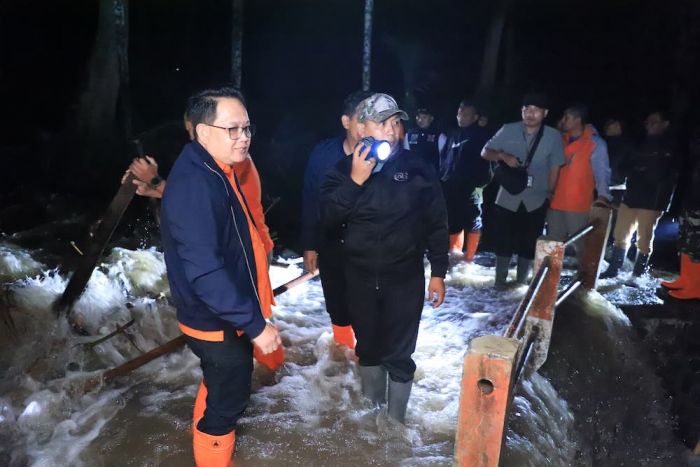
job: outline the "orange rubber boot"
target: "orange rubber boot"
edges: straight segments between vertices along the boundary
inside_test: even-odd
[[[686,254],[682,252],[680,259],[680,270],[678,278],[674,281],[662,281],[660,285],[665,288],[671,290],[676,290],[681,289],[685,287],[688,281],[689,265],[690,261],[690,257]]]
[[[467,234],[466,247],[465,260],[468,262],[472,262],[476,254],[481,235],[481,232],[470,232]]]
[[[356,339],[351,325],[343,326],[332,325],[333,333],[335,342],[339,345],[343,345],[353,350],[355,349]]]
[[[700,262],[696,263],[691,260],[687,265],[688,272],[687,273],[687,280],[684,288],[677,290],[673,290],[669,292],[669,296],[682,300],[687,300],[700,299]]]
[[[254,358],[261,364],[273,371],[275,371],[283,365],[285,361],[285,357],[284,348],[280,345],[276,350],[268,354],[263,354],[254,346]]]
[[[196,422],[193,431],[193,447],[195,463],[196,467],[229,467],[233,465],[232,459],[235,448],[235,430],[227,434],[219,436],[211,435],[202,432],[196,429]]]
[[[203,417],[206,407],[206,399],[208,392],[204,381],[202,381],[197,392],[194,404],[193,415],[193,433],[196,427],[196,423]]]
[[[449,235],[449,249],[450,253],[457,253],[461,254],[464,246],[464,231],[460,231],[459,233]]]

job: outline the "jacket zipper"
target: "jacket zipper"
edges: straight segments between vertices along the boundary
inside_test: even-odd
[[[253,277],[248,256],[244,245],[242,239],[235,216],[232,206],[229,206],[230,210],[234,223],[235,228],[239,241],[241,245],[250,279],[252,284],[255,295],[259,305],[262,313],[262,306],[261,301],[258,294],[256,282]],[[227,195],[230,196],[227,185],[228,182],[217,172],[213,169],[205,162],[203,162],[206,167],[220,178],[224,185]]]

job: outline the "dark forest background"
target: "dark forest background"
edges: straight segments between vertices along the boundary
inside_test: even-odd
[[[186,138],[181,128],[185,97],[201,88],[232,80],[232,47],[239,27],[242,45],[241,86],[248,99],[249,112],[258,129],[251,152],[262,176],[266,200],[278,195],[282,201],[268,214],[269,225],[284,237],[295,239],[304,166],[311,148],[320,139],[340,134],[340,106],[344,96],[361,87],[364,0],[124,0],[0,1],[0,6],[0,100],[4,105],[0,156],[3,164],[0,187],[2,206],[15,205],[39,193],[68,193],[104,206],[117,188],[122,173],[136,152],[132,140],[139,137],[146,152],[159,158],[164,176]],[[700,1],[686,0],[659,2],[624,0],[593,0],[584,3],[565,0],[420,1],[374,0],[370,89],[393,94],[409,112],[426,105],[434,108],[441,126],[452,127],[459,99],[475,97],[494,125],[519,118],[520,98],[525,91],[544,90],[553,101],[548,123],[553,124],[567,103],[577,101],[589,104],[596,122],[613,115],[624,119],[631,134],[641,131],[645,112],[659,107],[668,110],[679,138],[685,138],[700,121],[698,79],[700,68]]]

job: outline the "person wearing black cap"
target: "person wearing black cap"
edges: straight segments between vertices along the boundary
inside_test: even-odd
[[[375,94],[358,105],[357,111],[364,135],[388,142],[391,148],[387,159],[380,161],[371,154],[374,144],[362,140],[351,157],[341,160],[326,178],[321,187],[321,218],[325,227],[331,229],[342,228],[343,235],[341,240],[348,294],[348,307],[357,339],[356,349],[363,395],[376,405],[386,402],[388,385],[388,415],[403,424],[416,366],[411,356],[415,350],[420,320],[425,298],[425,276],[423,260],[426,250],[432,271],[427,292],[434,308],[443,303],[445,291],[444,280],[448,264],[448,242],[446,209],[436,172],[425,160],[410,151],[406,151],[398,144],[397,131],[399,120],[408,118],[392,97],[385,94]]]
[[[434,124],[434,114],[426,107],[417,109],[415,118],[417,127],[408,131],[407,136],[407,141],[409,145],[409,149],[419,154],[437,170],[439,169],[439,156],[438,143],[441,137],[444,137]]]
[[[548,112],[547,98],[542,94],[527,94],[524,99],[521,111],[522,121],[506,124],[487,142],[482,152],[483,159],[500,163],[504,175],[510,169],[524,168],[526,172],[523,187],[514,187],[507,183],[505,175],[501,179],[494,210],[497,237],[495,241],[496,265],[495,286],[500,287],[505,286],[511,257],[514,253],[518,256],[517,267],[517,282],[526,285],[534,256],[536,238],[542,234],[547,208],[547,201],[551,196],[557,180],[560,166],[565,162],[561,134],[555,129],[543,124]]]
[[[454,255],[462,255],[467,262],[473,261],[480,240],[482,225],[482,189],[490,181],[490,164],[479,156],[488,138],[486,130],[478,125],[479,113],[475,104],[467,100],[462,100],[459,105],[456,117],[458,128],[450,132],[446,141],[440,141],[440,176],[447,204],[450,247],[450,253]]]

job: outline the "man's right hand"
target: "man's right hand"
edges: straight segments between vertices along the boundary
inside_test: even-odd
[[[366,159],[372,147],[362,144],[358,144],[354,150],[350,177],[357,185],[363,185],[371,175],[372,172],[377,162],[376,158]]]
[[[520,166],[520,163],[518,159],[514,155],[504,152],[500,152],[499,155],[500,160],[504,162],[507,165],[512,168],[516,168]]]
[[[264,355],[274,352],[282,343],[280,335],[276,327],[268,323],[261,334],[260,334],[252,340],[253,345]]]
[[[165,181],[162,181],[160,185],[156,188],[152,188],[150,184],[141,181],[141,180],[134,178],[132,183],[137,186],[136,194],[147,197],[156,198],[162,198]]]
[[[304,271],[309,272],[315,272],[318,268],[318,253],[313,250],[305,250],[303,253],[303,259]]]
[[[134,158],[128,169],[134,174],[134,176],[138,179],[149,184],[152,179],[158,175],[158,165],[154,158],[145,155],[145,158]]]

